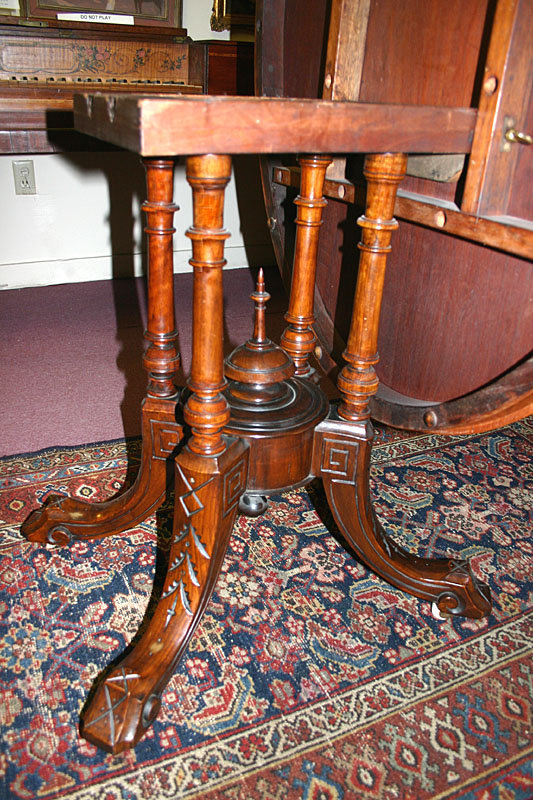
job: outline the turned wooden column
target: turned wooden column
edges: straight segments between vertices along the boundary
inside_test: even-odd
[[[300,376],[309,375],[312,370],[309,364],[309,356],[315,349],[316,337],[312,327],[314,322],[314,295],[319,229],[322,224],[323,210],[327,203],[323,196],[324,179],[326,170],[331,161],[330,156],[312,155],[300,157],[301,173],[300,193],[294,202],[297,208],[295,249],[289,306],[285,318],[289,324],[282,336],[280,344],[290,355],[295,365],[295,375]]]
[[[174,161],[169,159],[154,159],[144,158],[143,162],[146,171],[147,191],[147,200],[142,207],[147,217],[147,224],[145,230],[148,240],[148,325],[144,334],[147,344],[143,362],[149,376],[147,394],[152,397],[169,397],[176,393],[174,377],[180,366],[180,357],[178,349],[174,306],[172,237],[175,231],[173,224],[173,216],[178,207],[173,201],[173,187]]]
[[[378,380],[374,365],[380,360],[377,348],[379,320],[387,256],[391,249],[390,244],[391,234],[399,226],[393,216],[397,188],[405,173],[407,158],[404,154],[380,154],[366,156],[364,172],[367,182],[367,199],[365,213],[357,220],[362,229],[362,239],[358,246],[361,250],[358,275],[349,335],[343,356],[347,363],[339,374],[338,385],[343,399],[337,411],[342,418],[352,421],[360,421],[369,418],[369,399],[378,389]]]
[[[223,298],[222,269],[226,262],[224,258],[224,242],[230,235],[223,227],[224,191],[231,175],[231,160],[229,156],[217,155],[187,157],[187,179],[193,190],[193,224],[186,233],[192,241],[193,255],[189,262],[193,268],[193,330],[191,374],[188,385],[191,392],[184,409],[184,420],[191,426],[192,436],[188,443],[190,450],[203,455],[215,455],[226,449],[221,431],[229,421],[230,413],[227,401],[222,392],[226,384],[223,368]]]

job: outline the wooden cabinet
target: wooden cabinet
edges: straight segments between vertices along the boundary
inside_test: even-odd
[[[381,393],[374,415],[391,422],[391,403],[396,403],[394,422],[424,428],[427,422],[441,428],[443,407],[469,395],[474,408],[481,388],[504,381],[508,372],[528,358],[533,342],[533,245],[531,188],[533,158],[530,146],[506,140],[506,130],[533,133],[531,102],[533,7],[530,0],[404,0],[333,0],[329,20],[326,3],[316,0],[314,11],[299,4],[265,2],[261,14],[274,7],[285,22],[282,34],[271,44],[268,40],[268,23],[264,29],[257,74],[266,94],[273,94],[317,92],[330,99],[474,107],[479,111],[471,153],[436,158],[417,157],[409,160],[408,174],[399,191],[395,212],[402,224],[394,239],[385,286],[379,344]],[[357,239],[356,220],[362,198],[359,162],[339,160],[329,173],[325,191],[330,197],[318,255],[317,310],[326,368],[340,361],[356,274],[349,240]],[[274,242],[283,272],[290,270],[290,221],[283,218],[283,194],[276,184],[292,184],[290,165],[277,162],[266,181],[271,217],[281,223],[273,226]],[[291,50],[290,37],[296,13],[301,24],[299,52]],[[273,78],[268,65],[283,51]],[[305,62],[306,72],[299,85],[299,72]],[[313,19],[306,37],[306,15]],[[493,393],[492,403],[500,403],[501,396]],[[323,39],[315,30],[321,20]]]
[[[254,46],[252,42],[229,41],[209,41],[207,42],[198,42],[194,45],[198,50],[202,73],[202,82],[205,86],[207,94],[222,95],[254,95]]]

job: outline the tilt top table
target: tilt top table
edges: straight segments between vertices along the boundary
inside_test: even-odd
[[[375,517],[369,495],[369,464],[373,430],[369,418],[369,401],[377,389],[377,339],[381,296],[391,235],[397,226],[393,213],[397,187],[405,172],[407,152],[469,152],[476,115],[471,109],[430,108],[271,98],[199,97],[127,97],[116,95],[84,95],[75,97],[76,128],[142,155],[147,174],[148,300],[145,363],[149,381],[142,411],[143,455],[136,484],[106,503],[91,504],[68,498],[52,498],[25,521],[22,530],[30,541],[66,545],[73,541],[101,537],[131,528],[155,511],[166,495],[168,458],[174,462],[175,501],[172,543],[164,585],[153,616],[134,646],[97,686],[81,717],[82,736],[114,753],[135,745],[158,714],[163,691],[205,609],[220,570],[236,513],[259,514],[265,509],[268,495],[321,478],[338,527],[359,558],[388,582],[432,603],[436,613],[483,617],[492,609],[488,587],[474,579],[467,562],[448,559],[426,559],[409,554],[391,541]],[[223,227],[224,189],[230,179],[232,154],[302,153],[294,264],[286,327],[279,347],[266,338],[265,325],[266,292],[261,274],[254,294],[255,322],[252,337],[223,360],[223,290],[224,243],[230,234]],[[331,153],[366,152],[367,207],[358,224],[363,227],[357,285],[344,365],[338,379],[340,402],[330,405],[315,382],[309,360],[315,348],[313,303],[318,235],[324,206],[323,184]],[[193,222],[187,233],[192,242],[193,292],[193,345],[191,375],[183,391],[174,384],[179,361],[173,294],[173,173],[175,156],[186,156],[187,179],[193,192]]]

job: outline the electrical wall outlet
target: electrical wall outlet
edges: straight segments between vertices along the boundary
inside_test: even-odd
[[[19,161],[13,161],[12,164],[14,176],[15,192],[18,195],[36,195],[36,188],[34,166],[34,162],[31,160],[21,160]]]

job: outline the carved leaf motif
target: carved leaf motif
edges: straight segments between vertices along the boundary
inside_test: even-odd
[[[167,577],[169,581],[161,599],[173,598],[172,603],[167,610],[165,629],[176,614],[176,609],[179,601],[185,613],[192,616],[193,612],[190,605],[188,589],[193,585],[200,588],[200,582],[198,578],[198,564],[200,559],[210,560],[210,556],[200,538],[196,529],[191,522],[191,518],[203,510],[204,506],[198,494],[199,490],[206,486],[213,480],[214,475],[198,486],[194,487],[194,478],[188,479],[178,463],[179,474],[187,490],[178,498],[187,518],[183,526],[174,536],[172,544],[174,549],[180,544],[180,548],[170,564]]]

